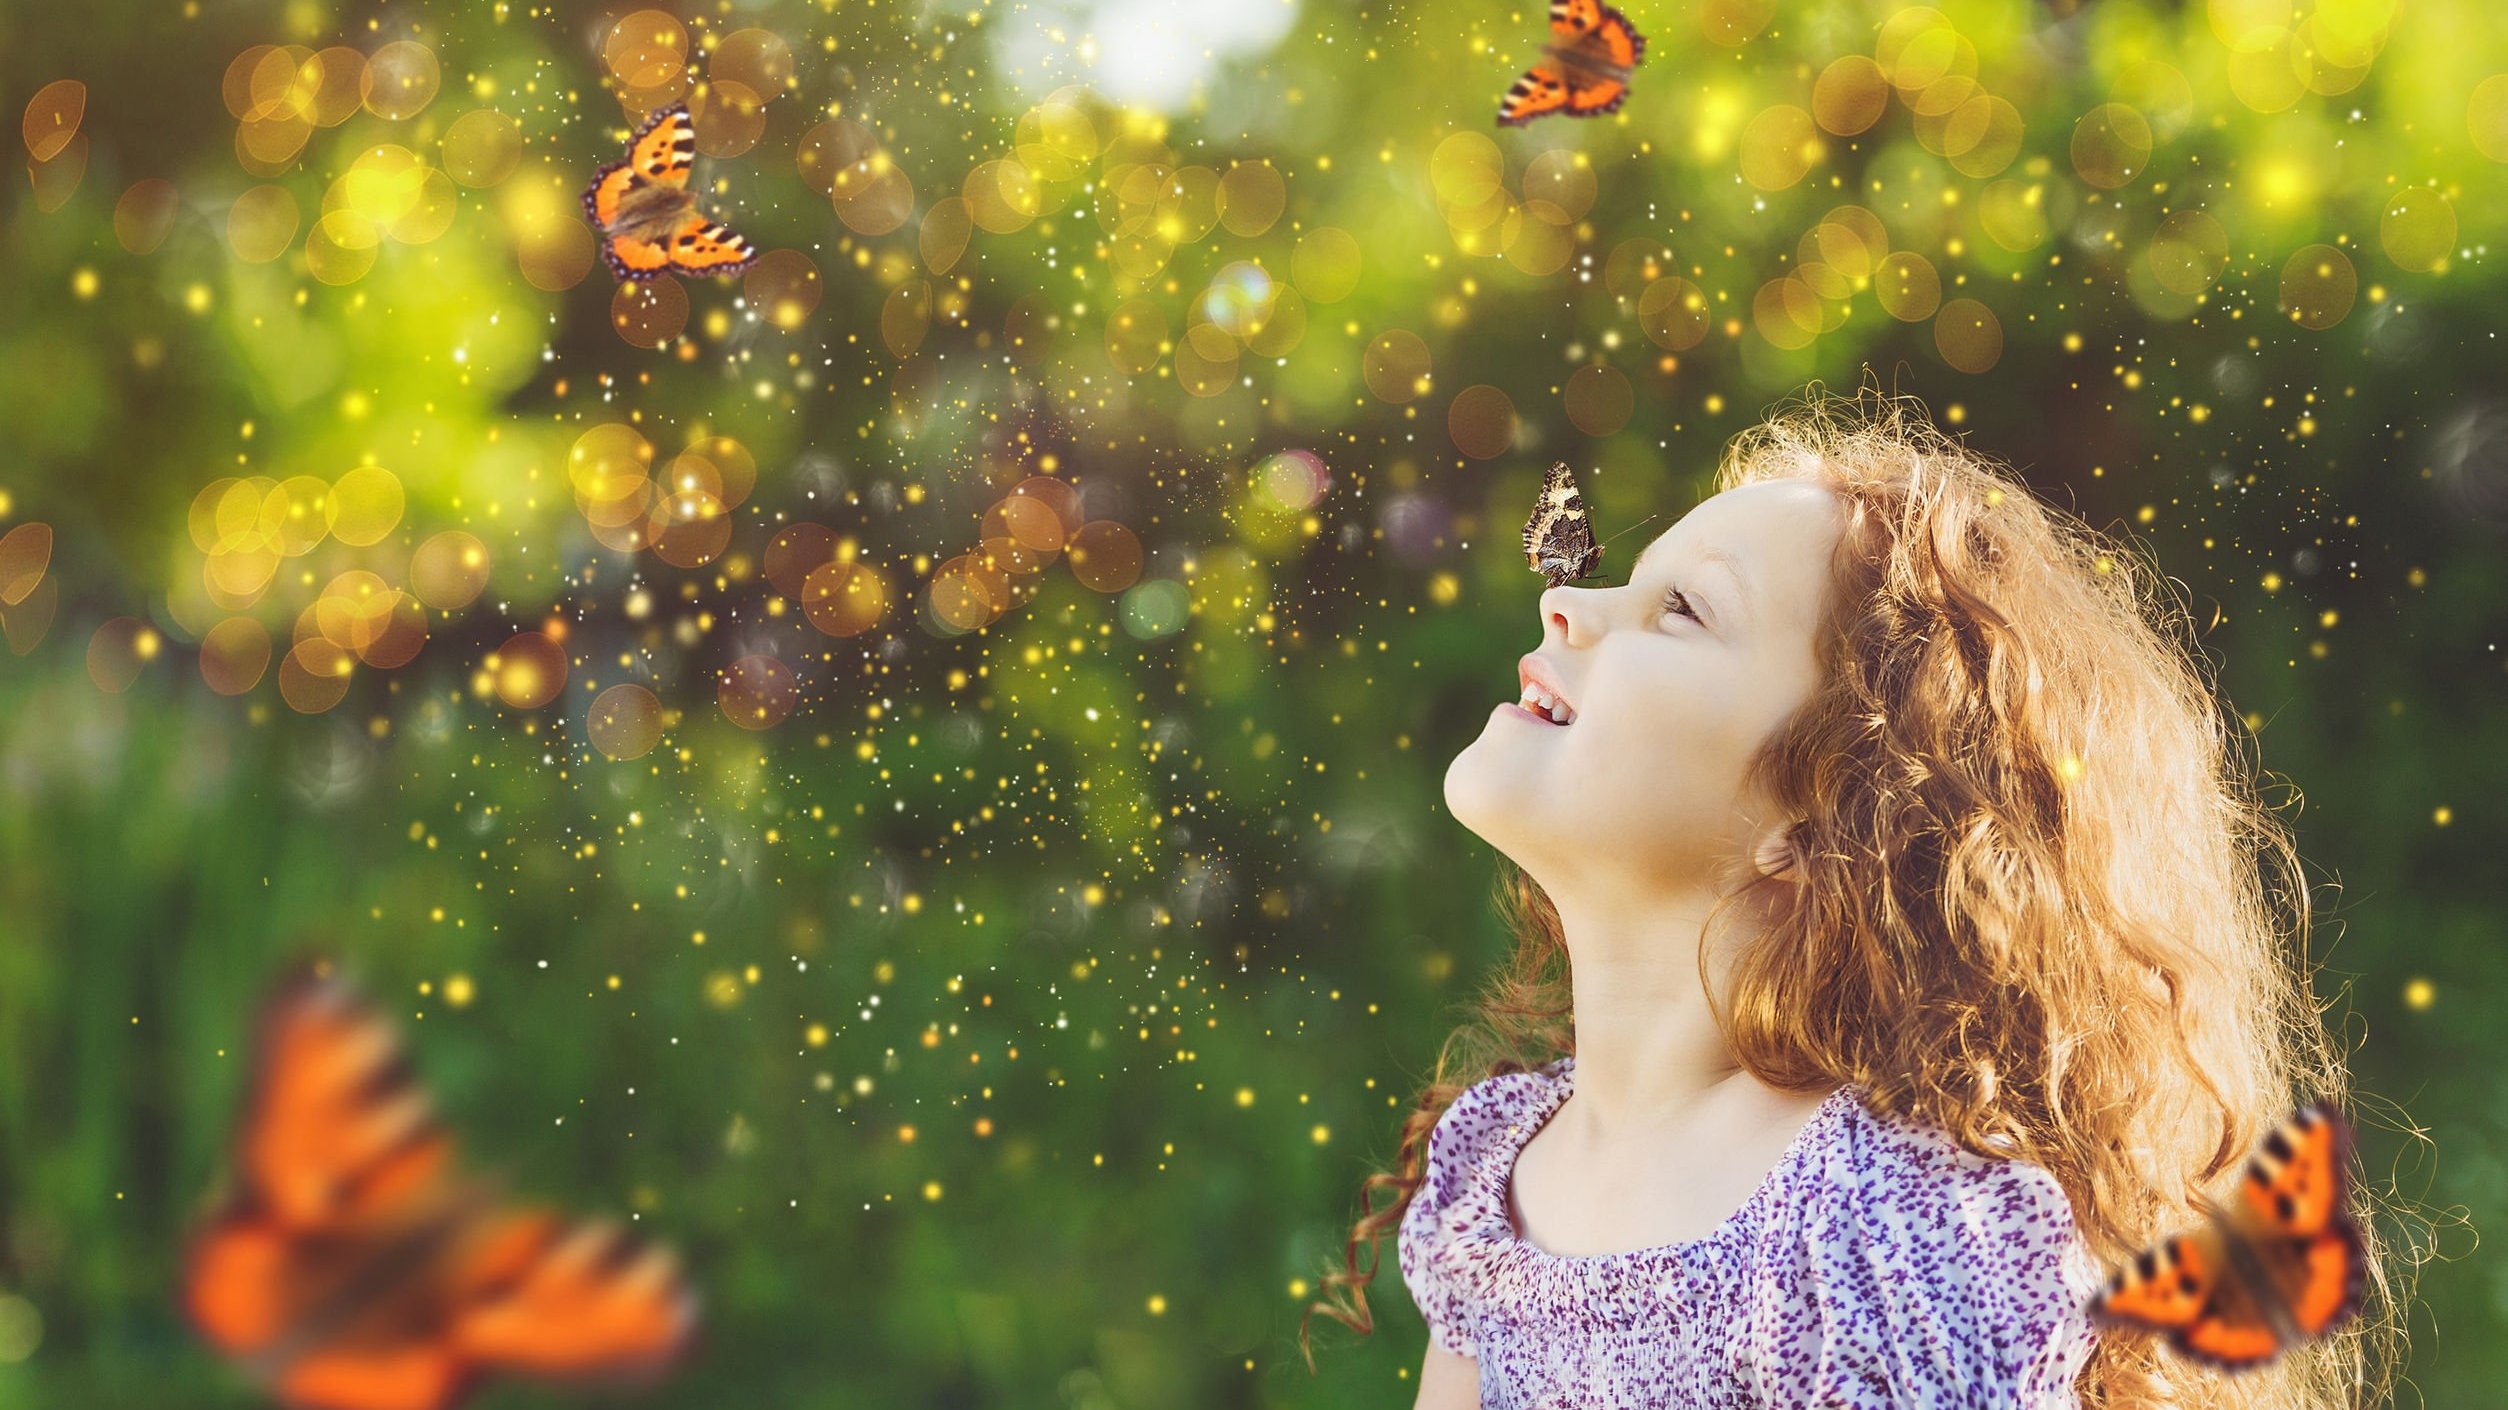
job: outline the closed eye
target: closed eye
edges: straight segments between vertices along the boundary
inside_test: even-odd
[[[1695,610],[1690,607],[1688,598],[1678,588],[1667,590],[1662,610],[1687,616],[1694,620],[1700,620]]]

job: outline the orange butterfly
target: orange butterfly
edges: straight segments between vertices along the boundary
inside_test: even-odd
[[[1597,0],[1552,0],[1549,18],[1551,41],[1544,46],[1545,59],[1521,76],[1504,97],[1497,119],[1499,126],[1523,125],[1542,115],[1559,112],[1590,118],[1618,110],[1627,93],[1631,70],[1642,61],[1646,42],[1619,10]]]
[[[2179,1352],[2231,1372],[2261,1364],[2290,1347],[2323,1335],[2357,1314],[2364,1268],[2361,1235],[2345,1207],[2350,1129],[2332,1105],[2321,1102],[2302,1109],[2268,1135],[2246,1168],[2238,1204],[2226,1210],[2211,1206],[2209,1224],[2170,1237],[2115,1273],[2087,1310],[2099,1323],[2167,1333]]]
[[[688,188],[695,152],[694,124],[685,103],[667,107],[651,115],[630,140],[627,159],[600,168],[582,196],[586,215],[604,237],[604,255],[620,280],[650,280],[669,270],[687,274],[737,274],[755,262],[759,253],[746,239],[697,210],[694,196]]]
[[[453,1176],[450,1138],[435,1121],[389,1026],[338,980],[306,973],[281,986],[265,1012],[234,1157],[233,1191],[191,1244],[180,1297],[192,1322],[211,1345],[241,1364],[289,1410],[444,1410],[493,1371],[556,1379],[632,1379],[657,1374],[683,1351],[695,1329],[695,1303],[668,1250],[640,1245],[612,1225],[563,1225],[553,1213],[499,1205],[485,1187]]]

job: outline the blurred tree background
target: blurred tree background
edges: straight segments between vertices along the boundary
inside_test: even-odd
[[[0,230],[0,1405],[250,1405],[249,1387],[190,1337],[172,1298],[183,1242],[224,1168],[258,995],[289,959],[330,954],[386,1001],[469,1161],[538,1199],[634,1219],[682,1252],[705,1298],[703,1342],[662,1396],[669,1404],[1170,1406],[1406,1404],[1424,1340],[1385,1248],[1371,1338],[1319,1321],[1319,1376],[1298,1362],[1297,1323],[1444,1032],[1508,941],[1489,904],[1490,852],[1441,813],[1439,780],[1540,635],[1517,532],[1548,462],[1576,466],[1617,574],[1697,497],[1724,439],[1809,380],[1890,385],[2096,525],[2133,536],[2176,581],[2318,869],[2320,994],[2354,1053],[2367,1167],[2441,1216],[2390,1236],[2424,1256],[2409,1395],[2463,1404],[2508,1376],[2508,1273],[2464,1256],[2508,1188],[2508,1106],[2478,1074],[2508,1056],[2496,1016],[2508,434],[2491,221],[2508,205],[2508,69],[2480,0],[1637,0],[1648,50],[1616,115],[1495,128],[1495,103],[1547,38],[1542,6],[730,1],[704,6],[104,0],[0,10],[0,96],[25,124]],[[700,202],[766,252],[744,276],[616,284],[578,198],[648,112],[680,99],[695,110]]]

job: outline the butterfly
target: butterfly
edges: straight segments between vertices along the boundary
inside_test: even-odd
[[[695,1331],[695,1302],[669,1251],[633,1240],[612,1224],[563,1222],[550,1212],[501,1204],[484,1185],[455,1176],[450,1136],[437,1124],[389,1025],[339,979],[306,970],[279,986],[263,1011],[227,1197],[191,1241],[179,1295],[188,1317],[207,1342],[253,1375],[288,1410],[444,1410],[493,1372],[563,1380],[626,1380],[654,1375],[679,1356]]]
[[[626,159],[601,167],[581,196],[587,217],[602,234],[604,254],[619,280],[651,280],[668,270],[684,274],[737,274],[756,262],[759,253],[748,240],[698,210],[689,183],[695,152],[694,124],[685,103],[671,105],[652,114],[630,139]]]
[[[2227,1210],[2209,1204],[2210,1222],[2165,1239],[2113,1274],[2087,1309],[2099,1323],[2167,1333],[2180,1353],[2231,1372],[2259,1365],[2295,1345],[2323,1335],[2357,1314],[2364,1267],[2361,1234],[2345,1207],[2350,1128],[2331,1104],[2320,1102],[2298,1111],[2266,1136],[2245,1170],[2238,1201]]]
[[[1595,541],[1585,509],[1568,465],[1560,461],[1547,472],[1537,506],[1524,527],[1523,544],[1529,568],[1544,575],[1551,587],[1596,575],[1603,555],[1602,546]]]
[[[1559,112],[1588,118],[1617,111],[1625,98],[1632,69],[1642,62],[1646,42],[1619,10],[1598,0],[1552,0],[1549,17],[1550,42],[1544,45],[1545,59],[1522,75],[1503,98],[1496,122],[1501,126],[1521,126],[1542,115]]]

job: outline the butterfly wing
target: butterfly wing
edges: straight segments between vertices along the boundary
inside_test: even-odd
[[[1566,111],[1573,116],[1598,116],[1617,111],[1627,95],[1629,70],[1643,60],[1644,39],[1617,9],[1600,5],[1594,23],[1580,34],[1573,47],[1577,61],[1566,71]]]
[[[319,1345],[361,1315],[376,1279],[440,1237],[456,1197],[450,1179],[451,1149],[388,1026],[337,981],[308,974],[284,984],[264,1010],[235,1155],[236,1189],[192,1243],[183,1280],[182,1304],[206,1340],[267,1382],[291,1405],[344,1410],[385,1410],[442,1405],[454,1386],[450,1363],[414,1354],[349,1374],[320,1364]]]
[[[1557,64],[1545,61],[1521,75],[1503,98],[1497,118],[1499,126],[1521,126],[1542,115],[1563,110],[1567,107],[1569,87],[1565,73]]]
[[[1632,68],[1641,63],[1645,52],[1645,39],[1618,9],[1604,5],[1598,6],[1599,16],[1590,33],[1589,42],[1602,61],[1621,68]]]
[[[2235,1279],[2220,1228],[2214,1223],[2167,1238],[2115,1273],[2087,1310],[2097,1323],[2166,1333],[2182,1354],[2233,1371],[2261,1361],[2280,1351],[2281,1337]]]
[[[1570,115],[1584,117],[1603,116],[1617,111],[1624,101],[1628,91],[1628,85],[1620,79],[1574,79],[1566,85],[1564,108]]]
[[[2303,1336],[2317,1336],[2355,1314],[2365,1271],[2360,1234],[2346,1207],[2349,1127],[2335,1107],[2321,1102],[2301,1109],[2267,1136],[2248,1165],[2241,1183],[2242,1221]]]
[[[2290,1334],[2304,1339],[2321,1335],[2356,1312],[2363,1271],[2360,1235],[2343,1206],[2348,1128],[2330,1105],[2304,1108],[2266,1137],[2242,1178],[2239,1201],[2204,1228],[2171,1238],[2116,1273],[2088,1309],[2097,1321],[2167,1332],[2180,1352],[2233,1372],[2264,1362],[2287,1348]],[[2233,1256],[2232,1240],[2247,1251],[2243,1258]],[[2241,1261],[2255,1271],[2240,1274]]]
[[[675,103],[652,114],[630,139],[628,164],[639,177],[661,184],[684,187],[688,184],[696,148],[693,121],[685,103]]]
[[[1544,575],[1552,587],[1592,575],[1599,567],[1603,552],[1591,533],[1590,521],[1568,465],[1559,461],[1547,472],[1540,496],[1524,530],[1524,546],[1529,568]]]
[[[658,277],[672,266],[671,254],[665,246],[647,240],[625,235],[610,235],[604,239],[603,252],[614,274],[621,280],[649,280]]]
[[[758,259],[758,252],[747,239],[701,213],[692,212],[672,236],[666,250],[669,266],[682,272],[702,274],[734,274],[746,269]]]
[[[321,1348],[292,1363],[272,1388],[274,1393],[289,1410],[441,1410],[458,1400],[469,1381],[464,1371],[442,1343],[411,1339],[378,1346],[337,1346]]]
[[[694,1335],[696,1301],[668,1250],[633,1239],[612,1225],[589,1221],[567,1228],[551,1215],[530,1210],[503,1217],[456,1271],[459,1307],[452,1337],[464,1358],[480,1366],[554,1379],[629,1379],[655,1375],[679,1356]]]
[[[582,200],[586,216],[596,228],[605,231],[617,223],[626,192],[640,180],[628,160],[601,166],[583,193]]]
[[[1554,39],[1563,42],[1579,39],[1600,25],[1607,8],[1595,0],[1552,0],[1549,13],[1549,27]]]

